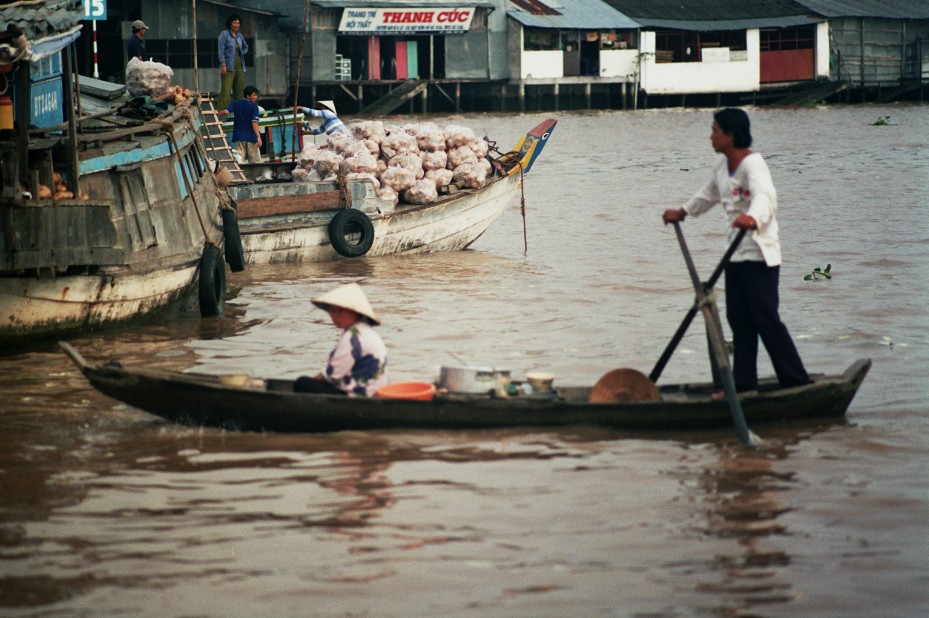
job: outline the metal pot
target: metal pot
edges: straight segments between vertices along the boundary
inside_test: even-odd
[[[509,370],[502,370],[489,367],[458,367],[442,366],[440,372],[439,387],[455,393],[484,394],[501,389],[509,381],[511,373]]]

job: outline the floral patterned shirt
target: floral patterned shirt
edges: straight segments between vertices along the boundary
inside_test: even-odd
[[[386,346],[372,326],[363,320],[360,320],[344,330],[337,344],[330,354],[323,375],[332,385],[344,391],[350,396],[373,396],[377,389],[387,384],[387,376],[386,372],[387,358]]]

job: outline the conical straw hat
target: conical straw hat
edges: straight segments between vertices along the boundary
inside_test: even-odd
[[[322,100],[317,102],[317,108],[324,108],[330,111],[335,114],[337,114],[336,108],[333,100]]]
[[[313,304],[322,309],[327,310],[331,306],[339,307],[353,311],[367,318],[376,325],[380,324],[380,320],[375,313],[359,284],[355,283],[349,283],[341,286],[330,291],[323,295],[311,300]]]

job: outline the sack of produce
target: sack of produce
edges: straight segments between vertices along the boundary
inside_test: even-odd
[[[327,142],[329,149],[338,154],[341,154],[345,148],[352,144],[355,140],[353,136],[346,132],[337,132],[327,137]]]
[[[364,121],[351,124],[349,128],[356,139],[361,140],[370,139],[379,145],[383,140],[386,134],[384,125],[382,121]]]
[[[397,192],[389,186],[383,186],[376,191],[376,195],[380,200],[384,200],[392,203],[393,206],[396,206],[399,201],[399,197]]]
[[[311,142],[306,142],[298,158],[299,164],[305,168],[312,168],[314,162],[320,151],[319,147]]]
[[[387,134],[381,143],[381,150],[389,159],[399,154],[412,152],[417,154],[418,148],[416,137],[408,134],[401,130],[392,131]]]
[[[405,201],[414,204],[425,204],[433,202],[438,199],[438,195],[435,183],[431,179],[424,178],[417,181],[413,187],[403,192],[403,197]]]
[[[341,153],[343,157],[352,157],[359,153],[371,154],[361,139],[357,141],[353,141],[343,148]]]
[[[465,164],[455,168],[453,176],[453,182],[460,187],[476,189],[481,187],[484,183],[486,179],[486,172],[483,167],[477,164]]]
[[[434,181],[437,187],[442,187],[451,184],[454,173],[448,169],[426,170],[425,177]]]
[[[343,159],[339,165],[339,174],[344,176],[353,173],[358,173],[375,174],[377,167],[377,161],[373,156],[366,152],[362,152],[354,156],[350,156]]]
[[[454,147],[447,151],[448,158],[446,167],[453,170],[457,169],[459,166],[467,164],[477,164],[477,157],[471,149],[467,146],[460,146],[458,147]]]
[[[446,140],[446,145],[449,149],[457,147],[470,145],[475,139],[475,137],[472,129],[456,125],[450,125],[445,128]]]
[[[439,151],[427,152],[422,152],[422,168],[427,171],[432,170],[445,169],[447,164],[448,159],[447,152],[443,150],[437,150]]]
[[[416,182],[415,173],[407,168],[399,167],[388,167],[381,175],[380,179],[383,186],[388,186],[398,193],[404,191],[413,187]]]
[[[167,65],[152,61],[143,61],[133,57],[126,66],[126,86],[131,96],[144,96],[159,97],[167,93],[174,75],[173,70]]]
[[[423,162],[422,157],[411,152],[407,152],[395,156],[390,159],[388,163],[388,167],[401,167],[412,171],[417,179],[422,178],[424,174]]]
[[[442,151],[446,149],[446,136],[445,132],[433,123],[423,123],[419,128],[416,134],[417,142],[418,146],[421,151],[428,152]]]
[[[344,157],[328,150],[321,150],[318,155],[314,163],[313,168],[317,173],[319,177],[324,179],[331,175],[336,173]]]
[[[483,158],[487,156],[489,148],[488,142],[484,139],[476,139],[471,143],[469,144],[469,148],[473,151],[478,158]]]
[[[292,170],[291,174],[291,178],[293,182],[307,182],[310,171],[305,168],[301,166],[297,166]]]
[[[372,183],[375,189],[379,189],[381,185],[380,181],[376,178],[374,174],[370,173],[360,173],[355,172],[346,174],[346,181],[355,181],[359,182],[363,181],[367,181]]]

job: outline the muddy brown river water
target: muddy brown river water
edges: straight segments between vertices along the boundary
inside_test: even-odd
[[[779,191],[782,243],[781,312],[810,371],[838,372],[857,357],[871,357],[875,365],[843,422],[752,427],[765,443],[757,452],[739,448],[733,431],[648,435],[582,427],[553,430],[344,432],[327,435],[248,434],[170,424],[97,394],[52,344],[0,354],[0,614],[7,616],[836,616],[926,616],[929,602],[929,105],[862,105],[751,110],[756,149],[766,156]],[[226,317],[202,321],[192,313],[70,340],[85,356],[183,370],[291,377],[319,370],[338,333],[307,300],[339,283],[361,279],[384,324],[378,328],[390,349],[392,380],[432,379],[454,357],[524,372],[548,370],[559,384],[591,383],[615,366],[650,370],[694,298],[673,231],[661,225],[661,211],[680,204],[706,180],[715,156],[709,145],[711,110],[558,113],[559,126],[526,182],[526,255],[517,203],[468,252],[254,268],[232,276]],[[724,217],[718,210],[682,225],[699,271],[707,276],[725,248]],[[440,117],[436,122],[462,124],[507,146],[545,114]],[[701,380],[709,376],[705,339],[697,321],[664,372],[665,381]],[[832,281],[806,282],[803,276],[831,263]],[[760,373],[771,373],[763,350]]]

